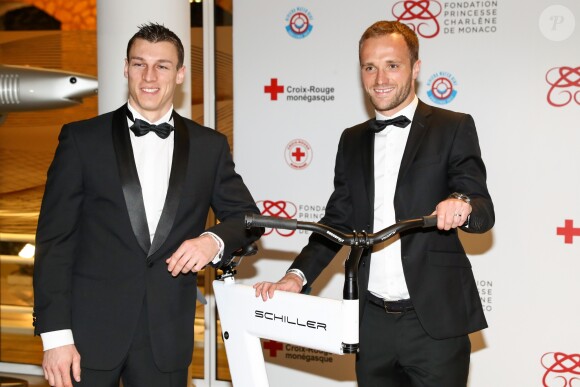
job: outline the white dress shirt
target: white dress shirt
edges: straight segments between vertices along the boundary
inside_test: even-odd
[[[152,132],[139,137],[130,130],[130,138],[144,203],[147,222],[151,241],[152,241],[164,206],[167,193],[172,163],[174,144],[174,131],[165,139],[160,138],[159,136]],[[173,107],[163,116],[157,122],[150,122],[138,113],[129,103],[128,107],[133,115],[134,119],[140,119],[155,125],[167,122],[173,125],[172,115]],[[128,125],[131,126],[132,122],[128,119]]]
[[[396,222],[394,203],[395,189],[402,158],[410,130],[411,124],[403,128],[391,125],[375,135],[374,152],[374,169],[375,189],[374,218],[373,231],[377,232],[391,225]],[[375,295],[384,299],[393,301],[409,298],[409,293],[404,276],[401,257],[401,243],[398,235],[380,244],[373,247],[368,288]],[[376,119],[381,120],[391,119],[403,115],[412,120],[418,103],[418,99],[415,95],[414,101],[391,117],[383,116],[377,112]]]

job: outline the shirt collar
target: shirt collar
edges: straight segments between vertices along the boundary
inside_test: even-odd
[[[412,121],[416,109],[418,105],[418,97],[415,95],[414,99],[404,108],[396,113],[395,115],[391,116],[387,116],[383,115],[376,111],[375,112],[377,121],[378,120],[385,120],[390,119],[403,115],[407,117],[408,119]]]

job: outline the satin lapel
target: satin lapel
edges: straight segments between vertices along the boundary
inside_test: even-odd
[[[135,235],[140,246],[144,252],[148,252],[150,247],[150,238],[141,188],[136,167],[128,128],[126,112],[126,105],[114,112],[113,119],[112,136],[122,188],[132,228]]]
[[[189,152],[189,135],[183,118],[174,111],[173,117],[174,121],[174,148],[171,171],[166,199],[160,219],[158,223],[154,238],[148,253],[148,257],[154,254],[166,240],[173,226],[180,201],[183,184],[184,183],[187,169]]]
[[[409,135],[400,166],[397,183],[397,186],[406,173],[416,153],[427,130],[427,117],[431,114],[431,110],[429,106],[420,101],[419,101],[411,126]]]
[[[364,180],[365,184],[364,185],[367,191],[368,204],[370,209],[374,209],[374,194],[375,190],[374,181],[374,146],[375,134],[368,126],[371,120],[369,120],[366,125],[366,129],[362,131],[360,143],[358,149],[360,150]]]

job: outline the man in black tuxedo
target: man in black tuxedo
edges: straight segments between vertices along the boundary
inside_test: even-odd
[[[467,382],[471,347],[468,334],[487,327],[471,266],[458,237],[457,228],[476,233],[487,232],[494,225],[494,209],[486,184],[486,172],[481,156],[474,121],[470,115],[428,106],[416,98],[415,84],[420,68],[418,37],[410,28],[399,22],[380,21],[369,27],[360,38],[359,54],[362,83],[376,111],[376,118],[345,130],[340,139],[335,168],[334,189],[321,222],[346,232],[357,230],[378,231],[399,220],[436,213],[438,230],[408,231],[363,255],[359,269],[360,311],[360,351],[357,357],[357,378],[360,386],[383,386],[464,387]],[[283,278],[278,283],[262,282],[255,285],[257,295],[266,300],[274,295],[275,290],[298,291],[311,284],[339,250],[339,246],[317,235],[312,235]]]
[[[184,51],[180,38],[163,26],[151,23],[141,26],[128,43],[124,73],[128,80],[129,102],[115,111],[87,120],[63,125],[54,159],[50,167],[37,230],[34,281],[34,307],[35,333],[41,335],[45,351],[43,365],[45,376],[51,386],[119,386],[120,379],[126,387],[187,386],[187,370],[192,358],[197,275],[207,264],[217,266],[237,249],[256,240],[261,233],[248,234],[243,223],[244,214],[259,212],[249,191],[235,170],[226,137],[181,116],[172,109],[175,88],[185,80]],[[205,230],[210,207],[220,223]]]

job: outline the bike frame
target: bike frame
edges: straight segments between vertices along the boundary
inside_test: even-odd
[[[255,215],[247,215],[246,220],[246,227],[266,227],[293,230],[307,230],[318,233],[340,244],[351,247],[350,253],[345,263],[345,281],[342,300],[281,291],[276,292],[274,297],[266,302],[255,296],[255,289],[251,286],[235,283],[236,266],[240,263],[233,258],[222,269],[223,273],[213,284],[232,381],[235,386],[267,387],[269,384],[260,339],[262,338],[305,347],[340,355],[358,352],[359,304],[357,276],[359,261],[365,249],[392,237],[401,231],[421,227],[430,227],[436,224],[436,218],[432,216],[409,220],[397,223],[375,234],[361,233],[344,234],[323,224]]]

